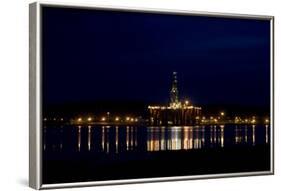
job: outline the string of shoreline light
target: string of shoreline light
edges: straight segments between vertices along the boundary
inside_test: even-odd
[[[146,121],[140,117],[135,117],[127,115],[123,116],[118,115],[110,117],[109,118],[109,114],[106,116],[96,116],[92,115],[80,116],[72,118],[68,120],[65,119],[67,118],[59,117],[51,117],[47,118],[46,116],[43,120],[45,122],[49,121],[58,122],[64,122],[68,121],[77,124],[99,122],[116,122],[114,123],[122,122],[131,123],[135,122]],[[203,117],[197,116],[196,119],[201,124],[212,124],[228,122],[232,122],[236,124],[244,123],[249,124],[255,124],[263,121],[266,125],[270,123],[270,119],[267,117],[258,117],[254,116],[250,117],[245,117],[237,116],[230,118],[226,116],[225,112],[220,112],[219,115],[206,117],[202,116]]]

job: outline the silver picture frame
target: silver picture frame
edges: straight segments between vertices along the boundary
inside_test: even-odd
[[[162,9],[133,7],[111,6],[100,6],[80,4],[70,3],[64,3],[34,2],[29,5],[29,186],[35,189],[40,189],[63,188],[70,187],[93,186],[106,185],[121,184],[140,183],[149,182],[172,181],[187,180],[213,178],[235,177],[261,175],[274,175],[274,17],[272,16],[225,13],[208,12]],[[144,178],[138,179],[118,180],[79,182],[71,183],[49,184],[42,184],[42,93],[42,82],[41,78],[42,70],[42,66],[41,27],[41,10],[43,6],[56,7],[64,7],[95,10],[109,10],[135,12],[162,13],[169,14],[198,16],[232,18],[242,18],[262,20],[266,20],[270,21],[271,27],[271,37],[270,64],[271,80],[270,123],[271,138],[270,141],[270,152],[271,162],[269,171],[248,172],[205,175],[183,176],[156,178]]]

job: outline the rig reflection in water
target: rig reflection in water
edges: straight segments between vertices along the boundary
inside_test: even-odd
[[[112,153],[116,154],[122,152],[144,152],[157,151],[180,150],[184,150],[208,148],[218,148],[243,145],[253,146],[257,144],[269,144],[269,125],[210,125],[208,126],[192,126],[156,127],[121,126],[70,126],[52,127],[44,128],[44,151],[57,152],[65,151],[68,152],[97,152]]]

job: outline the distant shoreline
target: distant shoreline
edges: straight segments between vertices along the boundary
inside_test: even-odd
[[[125,126],[123,125],[130,126],[155,126],[159,127],[166,126],[164,127],[181,126],[202,126],[207,125],[205,126],[216,125],[270,125],[270,123],[257,122],[255,123],[242,123],[228,122],[210,123],[199,123],[184,125],[178,124],[152,125],[147,122],[106,122],[96,122],[86,123],[88,122],[83,123],[79,123],[63,122],[46,122],[48,123],[43,123],[43,125],[65,125],[84,126],[93,126],[97,125],[106,126]]]

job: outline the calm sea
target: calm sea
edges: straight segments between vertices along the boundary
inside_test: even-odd
[[[259,171],[269,170],[270,160],[269,148],[270,138],[270,125],[209,125],[207,126],[173,126],[169,127],[161,126],[154,127],[138,126],[48,126],[44,127],[43,136],[43,165],[44,171],[43,178],[43,182],[49,183],[101,180],[131,178],[144,178],[164,176],[175,176],[216,173]]]

